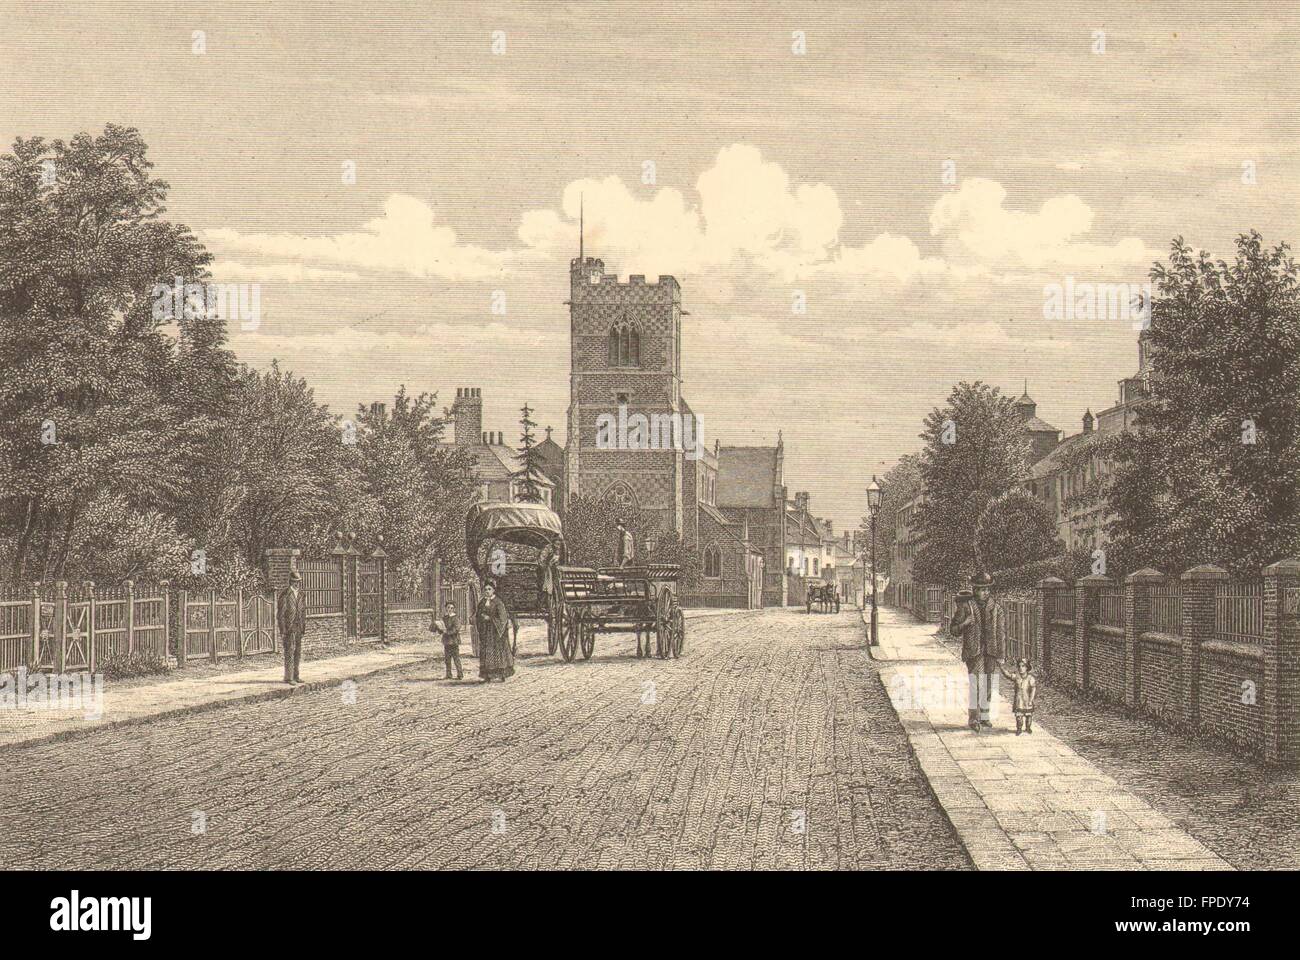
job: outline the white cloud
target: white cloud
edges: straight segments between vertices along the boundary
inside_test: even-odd
[[[998,321],[961,322],[947,325],[940,325],[927,321],[916,321],[903,327],[892,330],[886,335],[896,338],[916,341],[939,346],[967,346],[974,347],[1007,346],[1014,345],[1019,347],[1030,346],[1047,349],[1063,349],[1071,345],[1068,340],[1043,338],[1033,339],[1014,339]]]
[[[384,273],[400,273],[418,277],[451,280],[482,279],[503,274],[509,255],[458,242],[454,229],[435,224],[435,210],[422,200],[404,194],[392,194],[384,203],[382,216],[365,223],[360,231],[324,236],[288,234],[242,234],[229,228],[204,231],[203,240],[220,250],[288,260],[337,264]]]
[[[210,271],[216,282],[289,282],[293,283],[307,281],[346,282],[363,280],[358,273],[315,268],[296,263],[282,263],[253,266],[233,261],[222,261],[211,264]]]
[[[939,198],[930,215],[930,233],[942,240],[945,258],[956,264],[985,264],[1009,270],[1046,268],[1099,269],[1148,263],[1157,256],[1138,238],[1126,238],[1110,245],[1081,241],[1077,238],[1093,230],[1094,211],[1076,195],[1066,194],[1046,199],[1036,213],[1006,209],[1007,190],[999,183],[981,178],[965,179],[960,188]]]

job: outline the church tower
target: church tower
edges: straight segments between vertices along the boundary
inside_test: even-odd
[[[581,238],[579,256],[570,261],[571,374],[566,455],[566,501],[576,496],[612,499],[626,509],[660,520],[660,530],[683,532],[683,480],[687,466],[681,449],[630,449],[597,442],[598,418],[605,414],[619,417],[681,414],[687,410],[681,399],[681,290],[675,278],[665,275],[650,283],[640,274],[621,284],[616,274],[606,274],[603,260],[587,256]]]

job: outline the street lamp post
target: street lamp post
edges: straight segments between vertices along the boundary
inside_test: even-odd
[[[882,497],[882,490],[874,474],[871,483],[867,489],[868,504],[871,523],[871,616],[870,645],[878,645],[877,585],[876,564],[876,529],[877,515]]]

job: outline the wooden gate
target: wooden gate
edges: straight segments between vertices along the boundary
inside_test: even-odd
[[[357,563],[357,619],[359,640],[385,640],[385,591],[383,563],[381,559],[367,559]]]
[[[275,652],[277,648],[276,637],[276,607],[273,595],[249,594],[241,597],[241,641],[243,653],[249,655]]]

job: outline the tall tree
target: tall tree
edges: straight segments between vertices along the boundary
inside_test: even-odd
[[[473,457],[468,446],[443,443],[448,421],[437,415],[437,394],[424,393],[411,397],[403,384],[395,397],[391,409],[360,409],[357,416],[363,434],[358,449],[369,495],[379,506],[377,533],[382,533],[393,570],[413,586],[426,576],[435,558],[441,560],[447,576],[458,577],[467,573],[464,551],[464,518],[477,490]]]
[[[1300,305],[1296,266],[1285,243],[1269,249],[1255,231],[1237,238],[1235,261],[1229,263],[1192,250],[1180,237],[1173,242],[1168,264],[1157,264],[1150,274],[1156,288],[1148,337],[1151,365],[1149,402],[1140,408],[1136,429],[1114,442],[1116,466],[1106,490],[1116,517],[1110,529],[1121,568],[1150,565],[1172,574],[1199,563],[1223,564],[1241,574],[1257,575],[1261,565],[1300,554]]]
[[[536,479],[542,475],[542,465],[533,430],[538,425],[531,419],[532,411],[527,402],[521,409],[521,434],[518,454],[520,469],[512,474],[512,478],[519,484],[517,499],[524,502],[539,503],[543,500],[541,487]]]
[[[156,288],[206,280],[209,257],[186,227],[162,220],[168,184],[152,178],[145,145],[137,130],[109,125],[100,137],[82,133],[70,140],[19,139],[0,161],[0,361],[6,373],[0,384],[0,418],[7,426],[0,440],[0,547],[9,576],[25,579],[69,578],[91,573],[79,551],[87,544],[108,542],[130,530],[152,530],[165,538],[186,535],[158,524],[160,510],[173,515],[195,494],[188,475],[211,435],[210,415],[229,388],[234,362],[224,347],[224,321],[201,312],[191,317],[157,310]],[[140,565],[139,556],[117,574],[157,569],[161,555]],[[114,573],[95,564],[102,576]]]
[[[927,499],[918,510],[919,546],[913,569],[916,581],[954,586],[978,568],[974,532],[981,514],[993,499],[1024,480],[1029,464],[1029,439],[1010,399],[995,388],[978,381],[957,383],[944,406],[936,408],[927,416],[921,436],[925,443],[919,465]]]

